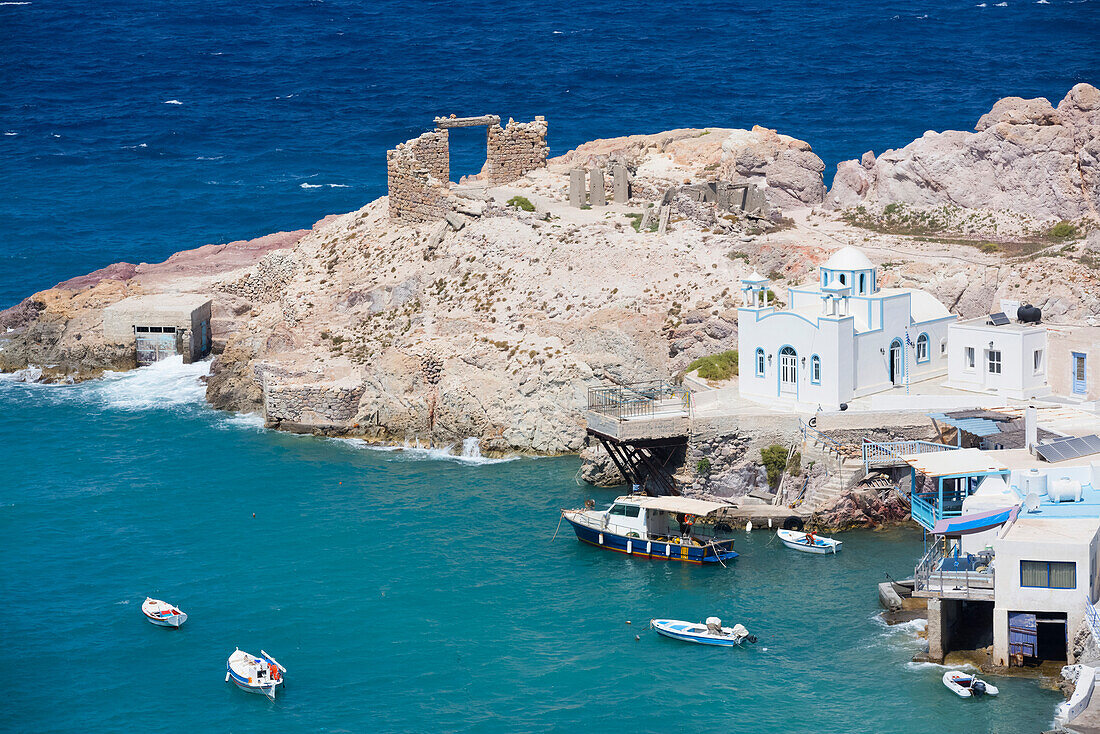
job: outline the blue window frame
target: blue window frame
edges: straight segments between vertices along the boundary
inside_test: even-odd
[[[815,354],[811,358],[811,382],[814,384],[820,384],[821,378],[821,361],[819,356]]]
[[[765,359],[764,350],[761,348],[757,348],[755,352],[755,372],[756,376],[763,376],[765,371]]]
[[[1077,588],[1076,577],[1076,562],[1048,561],[1036,561],[1020,560],[1020,587],[1036,588],[1073,589]]]
[[[919,363],[924,362],[928,362],[930,358],[930,341],[927,333],[921,333],[918,337],[916,344],[916,361]]]

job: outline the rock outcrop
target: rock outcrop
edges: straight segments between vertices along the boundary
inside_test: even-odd
[[[1088,84],[1077,84],[1055,108],[1045,99],[1002,98],[978,121],[974,132],[955,131],[929,132],[903,148],[840,163],[826,204],[834,209],[860,205],[881,206],[898,203],[926,207],[950,205],[971,209],[1006,210],[1045,220],[1075,220],[1085,217],[1100,218],[1100,90]]]
[[[880,527],[901,523],[909,517],[910,508],[894,490],[879,491],[868,489],[855,489],[847,492],[840,496],[832,506],[811,516],[809,525],[824,532],[836,532],[854,529]]]

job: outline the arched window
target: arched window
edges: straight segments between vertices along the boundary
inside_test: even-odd
[[[811,359],[811,382],[815,384],[820,384],[821,378],[821,361],[819,356],[815,354]]]
[[[755,352],[755,360],[756,376],[763,376],[765,369],[765,354],[763,348],[757,348]]]
[[[841,285],[846,285],[846,275],[842,273],[842,274],[839,275],[839,280]]]
[[[859,276],[859,294],[866,294],[866,274],[862,272]]]
[[[916,344],[916,362],[925,362],[929,361],[929,337],[927,333],[922,333],[918,338]]]

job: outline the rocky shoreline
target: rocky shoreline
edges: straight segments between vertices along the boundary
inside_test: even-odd
[[[1100,90],[1080,83],[1055,107],[1045,100],[1003,99],[968,132],[929,133],[903,148],[840,164],[832,191],[823,186],[823,165],[808,143],[763,128],[682,130],[591,141],[505,185],[453,187],[454,210],[439,221],[410,223],[389,218],[385,196],[349,213],[325,217],[310,229],[180,252],[158,265],[119,263],[38,292],[0,314],[0,370],[42,381],[82,380],[135,365],[132,345],[112,343],[102,335],[101,309],[128,296],[164,293],[204,293],[212,299],[213,362],[206,397],[214,408],[261,413],[271,428],[398,442],[416,440],[441,446],[476,436],[484,453],[575,453],[585,448],[584,410],[588,388],[609,380],[630,381],[679,375],[694,358],[736,348],[738,279],[755,269],[782,287],[802,280],[835,249],[856,242],[882,269],[884,286],[925,288],[963,317],[985,313],[1000,296],[1036,303],[1051,320],[1100,324]],[[569,171],[580,165],[604,170],[609,192],[616,168],[630,173],[631,199],[603,207],[569,207]],[[715,180],[757,186],[766,200],[762,214],[722,213],[690,196],[690,186]],[[887,520],[901,511],[854,494],[834,520],[842,527],[874,513]],[[761,485],[761,467],[747,452],[734,458],[729,479],[734,495]],[[663,195],[671,211],[661,232],[642,225]],[[595,465],[584,476],[597,484],[612,480]],[[1055,276],[1072,286],[1056,293],[1048,288]]]

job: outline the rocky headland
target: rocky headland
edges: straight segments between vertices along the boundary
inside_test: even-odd
[[[881,267],[882,285],[926,288],[962,317],[979,316],[1003,297],[1036,304],[1052,320],[1100,324],[1100,91],[1082,83],[1055,107],[1045,100],[1003,99],[968,132],[929,133],[903,148],[840,164],[831,192],[823,184],[824,165],[807,143],[771,130],[688,129],[591,141],[503,185],[473,178],[450,189],[446,217],[417,223],[391,218],[386,196],[353,212],[325,217],[310,229],[181,252],[159,265],[121,263],[34,294],[0,314],[0,369],[48,381],[78,380],[134,366],[133,346],[106,341],[100,320],[103,307],[135,294],[201,293],[213,299],[214,358],[206,396],[215,408],[262,413],[269,427],[387,441],[418,440],[442,445],[477,436],[484,452],[566,453],[582,449],[587,389],[609,380],[629,381],[678,375],[697,357],[737,348],[738,281],[754,269],[771,277],[780,300],[786,284],[798,284],[839,246],[858,245]],[[610,200],[615,166],[630,171],[630,200],[592,208],[568,206],[571,168],[603,168]],[[682,187],[717,181],[756,185],[766,204],[755,212],[723,212],[681,191]],[[660,227],[651,209],[664,197],[670,209]]]

